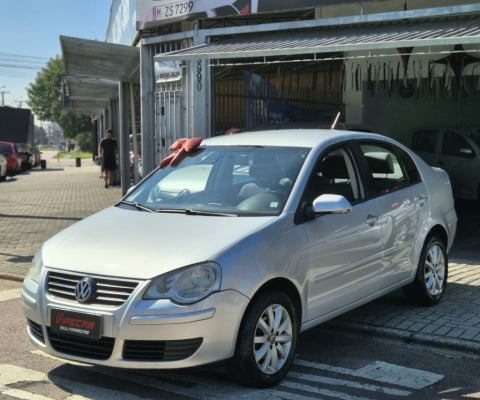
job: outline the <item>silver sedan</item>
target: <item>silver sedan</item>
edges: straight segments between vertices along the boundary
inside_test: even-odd
[[[244,133],[204,139],[190,138],[172,144],[172,154],[161,162],[159,167],[131,190],[117,204],[76,223],[48,240],[37,253],[23,285],[23,309],[31,342],[43,351],[68,360],[126,368],[183,368],[225,360],[233,375],[245,384],[260,387],[275,385],[285,377],[293,360],[299,333],[404,286],[406,295],[422,305],[434,305],[441,299],[447,285],[448,265],[447,253],[453,243],[457,222],[449,177],[443,170],[430,167],[408,149],[390,138],[371,133],[300,129]]]

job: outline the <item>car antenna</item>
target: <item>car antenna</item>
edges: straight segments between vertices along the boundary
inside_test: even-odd
[[[337,112],[336,116],[332,124],[330,129],[335,129],[335,127],[341,114],[340,110],[339,112]]]

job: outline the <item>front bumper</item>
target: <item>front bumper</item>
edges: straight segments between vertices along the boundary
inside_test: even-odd
[[[241,320],[248,303],[248,298],[234,290],[227,290],[213,294],[200,302],[185,306],[179,306],[168,300],[142,300],[141,294],[145,285],[141,284],[122,306],[115,308],[99,307],[55,298],[42,290],[42,286],[26,278],[22,291],[23,311],[28,323],[28,336],[34,345],[47,353],[64,359],[92,364],[129,368],[168,369],[198,366],[230,358],[234,353],[237,335]],[[52,310],[68,311],[88,315],[96,315],[101,322],[100,338],[91,338],[52,330]]]

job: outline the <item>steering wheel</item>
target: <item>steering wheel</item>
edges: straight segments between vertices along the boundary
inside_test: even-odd
[[[179,203],[185,196],[190,194],[191,193],[189,189],[185,188],[179,192],[175,198],[174,202],[177,203]]]
[[[251,196],[237,204],[236,208],[243,211],[260,212],[268,212],[277,211],[280,207],[282,203],[282,197],[280,193],[276,192],[266,192],[260,193]]]

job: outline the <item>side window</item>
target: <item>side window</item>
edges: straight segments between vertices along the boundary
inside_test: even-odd
[[[323,194],[338,194],[342,195],[348,200],[353,203],[363,198],[363,190],[360,184],[358,170],[349,152],[345,149],[336,149],[321,156],[308,182],[304,196],[304,200],[307,204],[311,204],[315,198]]]
[[[398,156],[400,163],[404,168],[404,172],[406,173],[408,182],[410,184],[414,184],[420,182],[421,180],[420,174],[416,165],[411,156],[401,149],[397,147],[395,153]]]
[[[398,190],[408,184],[408,178],[406,174],[406,167],[402,164],[394,151],[388,147],[376,144],[361,144],[360,148],[365,158],[369,184],[369,192],[375,196],[378,196]]]
[[[480,130],[478,127],[477,129],[473,131],[470,137],[476,145],[476,146],[480,148]]]
[[[413,133],[412,142],[412,150],[429,153],[435,153],[437,143],[439,135],[439,131],[431,129],[429,130],[423,130],[417,131]]]
[[[442,154],[451,156],[474,157],[474,150],[465,138],[455,131],[447,130],[444,135],[442,149]]]

